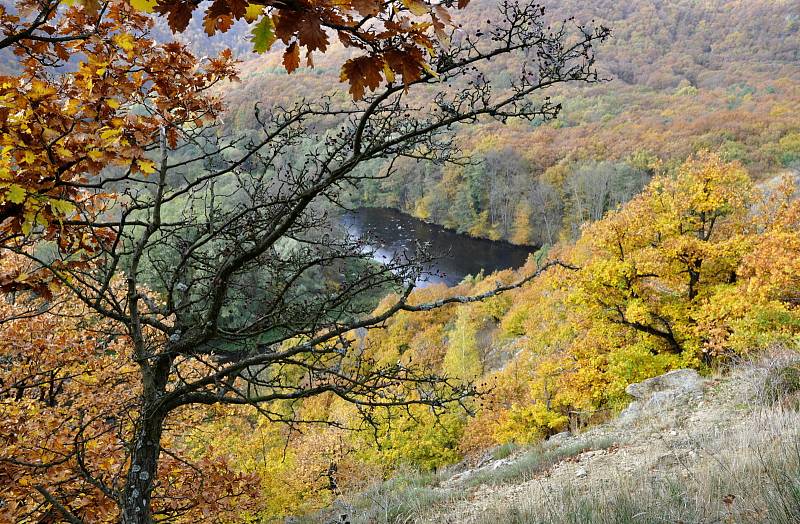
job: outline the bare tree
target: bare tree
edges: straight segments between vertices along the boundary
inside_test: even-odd
[[[398,257],[385,266],[362,263],[371,257],[362,240],[329,235],[330,210],[338,205],[343,192],[374,176],[391,176],[396,161],[406,158],[442,163],[457,159],[453,128],[487,118],[503,121],[510,117],[549,120],[557,116],[561,106],[534,96],[560,82],[597,82],[593,44],[606,38],[609,30],[565,22],[554,28],[545,25],[541,6],[507,1],[501,2],[497,21],[477,34],[454,38],[450,48],[439,50],[434,71],[409,84],[390,84],[363,102],[338,105],[331,99],[298,102],[292,107],[257,108],[258,136],[221,138],[216,128],[179,128],[182,140],[172,148],[164,136],[149,146],[158,169],[151,177],[116,172],[85,187],[121,194],[118,204],[100,220],[87,216],[85,221],[104,248],[92,263],[65,271],[59,261],[20,251],[53,271],[75,298],[117,325],[133,342],[142,388],[132,433],[128,435],[129,467],[123,479],[94,478],[93,482],[117,501],[125,524],[152,523],[151,496],[156,482],[165,426],[176,409],[218,404],[249,405],[274,421],[299,422],[272,407],[277,401],[296,401],[329,392],[358,407],[367,419],[374,409],[423,404],[437,410],[476,394],[474,386],[401,365],[377,366],[355,348],[347,334],[358,328],[377,328],[398,311],[425,311],[449,304],[478,301],[530,281],[535,275],[478,296],[458,296],[428,304],[412,304],[408,300],[425,260]],[[502,54],[518,67],[508,88],[495,91],[479,68]],[[363,295],[388,284],[398,290],[394,302],[374,315],[363,307]],[[124,279],[123,292],[115,292],[119,279]],[[336,279],[320,278],[328,272],[336,273]]]
[[[516,151],[510,147],[506,147],[501,150],[488,152],[484,158],[484,168],[487,180],[488,190],[488,207],[491,225],[499,224],[504,237],[510,232],[513,216],[513,211],[521,196],[517,188],[521,186],[520,181],[524,178],[528,171],[524,158]]]
[[[535,214],[535,233],[541,243],[552,245],[557,241],[557,236],[562,226],[564,204],[558,190],[551,184],[545,180],[538,179],[533,182],[529,195]]]

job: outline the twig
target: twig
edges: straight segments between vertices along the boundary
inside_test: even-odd
[[[85,524],[82,520],[63,505],[48,491],[42,485],[37,485],[33,487],[45,498],[45,500],[49,503],[60,513],[61,513],[66,520],[72,524]]]

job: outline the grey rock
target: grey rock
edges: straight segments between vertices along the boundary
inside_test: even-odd
[[[572,435],[570,431],[565,431],[558,433],[549,437],[548,441],[553,442],[562,442],[566,440],[572,436]]]
[[[514,460],[507,458],[499,460],[498,460],[486,466],[488,468],[493,471],[498,469],[499,468],[507,466],[513,463],[515,461]]]
[[[630,384],[626,388],[626,393],[639,400],[642,400],[657,394],[671,393],[680,392],[687,395],[702,394],[705,381],[695,369],[678,369],[656,377],[651,378],[639,383]]]
[[[682,402],[702,396],[706,381],[694,369],[679,369],[638,383],[630,384],[625,391],[635,399],[620,415],[619,422],[625,424],[632,422],[644,415],[655,414],[673,407]]]
[[[478,469],[491,463],[496,460],[494,457],[494,453],[498,450],[500,446],[495,446],[484,453],[475,465],[475,469]]]

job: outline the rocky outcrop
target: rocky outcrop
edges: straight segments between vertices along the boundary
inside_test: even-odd
[[[618,424],[629,424],[644,416],[650,416],[668,412],[681,403],[691,399],[698,399],[702,397],[707,380],[701,377],[697,371],[692,369],[679,369],[641,382],[628,385],[625,391],[635,399],[628,407],[620,413]]]
[[[388,503],[370,494],[369,504],[379,501],[382,516],[392,504],[419,505],[406,514],[402,521],[429,524],[471,524],[514,521],[552,522],[546,519],[521,520],[519,515],[552,515],[575,497],[605,506],[598,496],[608,496],[607,501],[657,500],[667,486],[677,486],[699,505],[691,522],[767,522],[752,519],[751,506],[734,501],[731,494],[720,500],[720,482],[730,480],[729,492],[744,500],[739,472],[763,471],[765,457],[772,461],[787,460],[795,469],[796,455],[781,455],[782,450],[795,450],[800,434],[800,403],[760,402],[767,379],[778,370],[795,369],[800,358],[794,351],[784,358],[773,354],[751,364],[738,366],[729,374],[708,379],[689,369],[676,370],[629,386],[626,391],[634,400],[619,418],[575,433],[563,432],[536,446],[515,450],[509,457],[497,458],[499,449],[489,452],[472,465],[464,463],[446,472],[434,483],[401,492],[397,499],[387,493]],[[356,507],[339,505],[326,513],[326,523],[339,524],[336,515],[354,516],[352,523],[377,522],[371,508],[359,517]],[[643,507],[643,522],[648,514],[659,516],[690,510],[687,496],[669,496],[658,503],[676,501],[680,506]],[[766,482],[760,476],[751,486],[750,500],[761,500]],[[700,514],[713,516],[711,520],[693,519]],[[785,472],[774,477],[783,482]],[[782,389],[778,395],[794,394]],[[776,522],[800,522],[796,519]],[[748,519],[736,518],[746,514]]]

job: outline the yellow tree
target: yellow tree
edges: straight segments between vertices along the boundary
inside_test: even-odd
[[[728,351],[747,352],[775,343],[790,343],[800,330],[800,296],[798,290],[800,283],[800,203],[797,198],[795,182],[786,176],[776,187],[765,187],[765,194],[754,208],[752,232],[747,251],[741,259],[736,272],[736,285],[719,288],[715,294],[709,297],[696,313],[698,337],[702,338],[706,351],[712,354],[721,354]]]
[[[688,349],[690,353],[700,348],[694,329],[695,310],[717,285],[735,282],[738,264],[748,247],[749,220],[748,214],[754,195],[752,184],[746,172],[737,163],[727,164],[714,155],[705,153],[686,161],[675,174],[656,177],[642,193],[620,209],[609,213],[603,220],[585,227],[575,250],[584,265],[578,276],[574,299],[579,306],[588,308],[592,315],[608,323],[633,330],[647,337],[651,353],[664,351],[677,354]]]
[[[467,381],[473,381],[483,374],[483,365],[477,339],[477,324],[473,319],[469,308],[463,307],[458,310],[453,328],[448,332],[447,349],[443,362],[443,371],[449,375]]]

